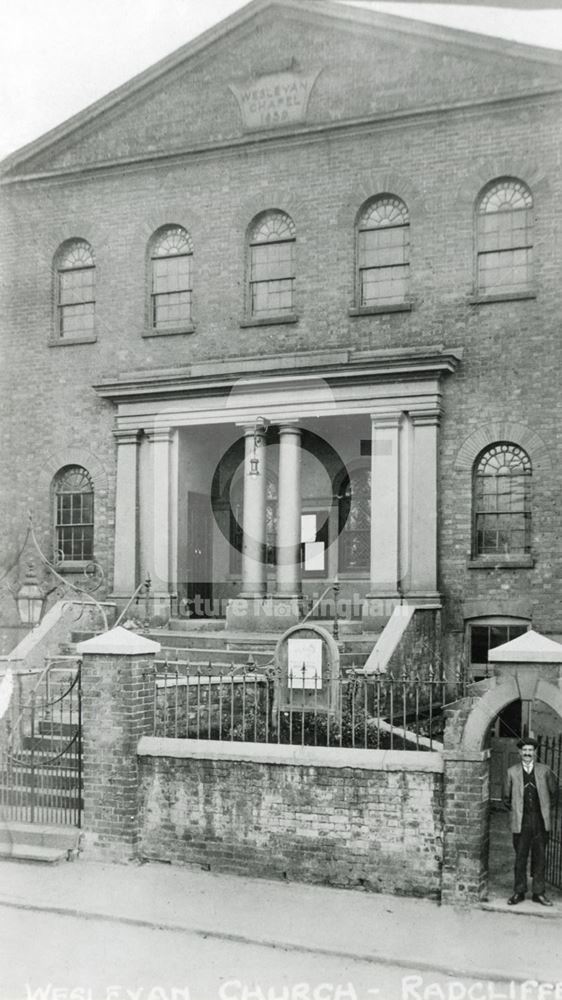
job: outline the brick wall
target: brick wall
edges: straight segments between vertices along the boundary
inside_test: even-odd
[[[442,760],[437,753],[321,750],[310,748],[274,747],[146,738],[139,743],[140,803],[140,853],[144,858],[191,864],[244,874],[353,887],[361,885],[373,891],[432,897],[440,896],[442,844]]]

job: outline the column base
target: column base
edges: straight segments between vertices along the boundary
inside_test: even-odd
[[[302,619],[302,595],[268,595],[263,597],[247,597],[243,596],[230,600],[226,610],[226,626],[228,630],[258,632],[277,631],[281,633]]]
[[[379,593],[371,593],[366,595],[362,609],[362,625],[364,631],[379,631],[386,623],[396,607],[411,605],[418,607],[426,606],[430,609],[442,608],[441,595],[436,591],[410,592],[400,595],[396,592],[387,591]]]

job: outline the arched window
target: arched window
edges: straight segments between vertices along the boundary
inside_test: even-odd
[[[82,239],[75,239],[63,245],[58,252],[56,259],[57,288],[56,294],[57,315],[56,319],[57,335],[62,338],[81,338],[94,336],[95,312],[95,259],[93,250],[89,243]]]
[[[533,275],[532,215],[533,201],[531,193],[525,184],[517,179],[509,178],[495,181],[486,188],[479,200],[477,210],[477,283],[479,295],[507,294],[527,291],[532,287]]]
[[[358,304],[362,306],[390,305],[403,303],[407,298],[409,282],[409,214],[406,205],[396,196],[384,195],[369,203],[360,214],[357,226]]]
[[[368,572],[370,568],[371,497],[371,470],[367,468],[357,468],[345,476],[339,494],[339,572]]]
[[[91,560],[93,556],[94,522],[94,490],[93,483],[87,471],[79,465],[64,466],[54,478],[55,522],[55,543],[56,561],[61,562],[82,562]]]
[[[480,454],[474,465],[474,555],[525,554],[530,552],[531,542],[531,483],[532,469],[530,460],[525,451],[513,443],[501,442],[492,445]]]
[[[190,236],[184,228],[179,226],[168,226],[158,232],[153,239],[151,246],[151,311],[150,324],[153,329],[165,331],[192,325],[192,270],[193,250]]]
[[[294,295],[295,277],[295,245],[296,233],[294,223],[288,215],[280,211],[268,211],[259,217],[251,228],[249,236],[249,310],[251,317],[256,319],[280,316],[291,314],[295,311]]]

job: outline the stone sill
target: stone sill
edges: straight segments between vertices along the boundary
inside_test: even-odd
[[[273,325],[298,323],[298,316],[295,314],[286,314],[282,315],[242,320],[240,323],[241,328],[257,327]]]
[[[532,291],[517,292],[476,296],[472,296],[468,300],[470,304],[475,305],[488,304],[498,302],[504,302],[536,299],[536,292]]]
[[[441,752],[347,749],[334,747],[326,748],[253,743],[232,743],[227,741],[142,737],[137,745],[137,755],[141,757],[159,757],[179,759],[229,760],[290,766],[313,766],[331,768],[349,768],[372,771],[400,771],[438,773],[443,773],[443,756]]]
[[[151,328],[145,329],[142,333],[143,338],[174,336],[188,334],[195,332],[195,326],[192,324],[174,328],[160,330]]]
[[[467,565],[469,569],[482,569],[486,570],[495,569],[526,569],[533,568],[535,564],[535,560],[533,556],[519,556],[511,558],[501,557],[478,558],[470,560]]]
[[[97,336],[93,335],[82,337],[69,337],[67,338],[61,337],[57,339],[51,339],[47,342],[49,347],[62,347],[93,343],[97,342]]]
[[[412,311],[413,307],[411,303],[403,302],[405,303],[398,303],[374,306],[351,307],[348,312],[350,316],[356,316],[373,315],[397,312],[407,312]]]
[[[60,575],[83,573],[87,568],[93,564],[94,560],[76,561],[70,561],[70,560],[55,564],[55,569]]]

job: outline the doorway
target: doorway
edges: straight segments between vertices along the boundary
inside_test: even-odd
[[[187,566],[188,570],[187,593],[187,606],[189,617],[196,618],[211,617],[213,613],[212,600],[213,596],[212,577],[212,514],[210,498],[207,494],[192,491],[188,492],[187,514]]]

